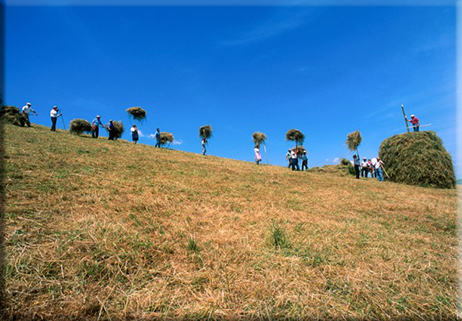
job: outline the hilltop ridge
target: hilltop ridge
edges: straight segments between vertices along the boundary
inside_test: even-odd
[[[127,142],[76,136],[63,131],[51,132],[44,126],[23,128],[5,124],[5,206],[7,316],[26,319],[30,317],[51,319],[72,318],[85,320],[135,318],[139,319],[160,318],[276,319],[289,318],[452,318],[456,317],[457,287],[457,246],[456,223],[457,190],[438,190],[323,173],[293,172],[289,169],[190,153]]]

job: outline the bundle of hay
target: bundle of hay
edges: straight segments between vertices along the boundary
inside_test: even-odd
[[[212,137],[212,127],[209,125],[204,125],[206,126],[201,126],[199,129],[199,137],[203,138],[208,139],[211,137]]]
[[[87,120],[81,119],[74,119],[70,121],[69,130],[70,133],[80,135],[85,132],[90,132],[92,128],[91,129],[91,125]]]
[[[0,117],[2,120],[18,126],[24,126],[25,122],[25,118],[23,114],[20,111],[20,109],[14,106],[3,106],[0,110]]]
[[[115,139],[121,138],[122,135],[124,131],[124,126],[122,122],[118,121],[113,121],[114,128],[115,134]]]
[[[351,167],[351,163],[348,159],[344,158],[342,158],[341,157],[340,162],[339,164],[341,165],[348,166],[350,165]]]
[[[174,139],[174,137],[172,133],[165,132],[161,132],[160,135],[160,145],[163,146],[167,144],[173,143]]]
[[[129,108],[125,111],[130,115],[128,116],[134,120],[141,121],[145,119],[147,114],[147,112],[143,109],[140,107],[135,107],[137,106]]]
[[[296,144],[296,148],[299,144],[301,145],[303,144],[305,137],[305,135],[300,131],[296,129],[290,129],[286,134],[286,140],[289,141],[294,141]]]
[[[255,145],[259,145],[265,143],[265,142],[267,138],[266,134],[260,132],[256,132],[252,134],[253,141]]]
[[[362,139],[361,135],[359,131],[357,131],[350,133],[347,137],[346,144],[349,150],[358,152],[357,151],[358,148],[361,143]]]
[[[423,132],[418,132],[402,134],[393,136],[383,141],[380,147],[379,156],[385,164],[385,169],[391,181],[404,183],[412,185],[441,188],[455,188],[456,181],[455,176],[452,158],[444,147],[441,139],[432,131],[427,131]]]
[[[306,148],[305,150],[304,146],[300,145],[292,148],[293,149],[299,150],[298,151],[299,154],[304,153],[306,152]]]

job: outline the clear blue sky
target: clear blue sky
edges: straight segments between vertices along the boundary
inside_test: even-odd
[[[266,132],[268,155],[271,164],[286,165],[285,152],[294,145],[285,141],[285,133],[292,128],[300,129],[306,136],[310,167],[333,163],[340,157],[352,158],[344,143],[348,133],[358,130],[362,133],[361,156],[371,158],[376,156],[381,142],[388,137],[405,131],[400,104],[404,104],[407,114],[416,114],[423,124],[432,123],[427,129],[436,131],[456,162],[456,8],[432,6],[385,6],[225,7],[140,6],[134,7],[96,7],[44,6],[40,7],[8,7],[6,11],[6,104],[22,107],[29,100],[40,115],[31,121],[50,126],[49,111],[54,104],[61,108],[67,125],[72,118],[93,119],[96,114],[102,115],[102,121],[122,120],[127,130],[130,126],[124,109],[138,105],[148,111],[148,119],[140,127],[145,137],[140,138],[141,143],[154,144],[154,140],[148,137],[156,128],[173,133],[177,142],[171,148],[197,153],[201,151],[198,127],[211,124],[215,132],[208,149],[211,155],[249,161],[254,158],[251,136],[254,131]],[[128,129],[123,138],[130,139]],[[462,175],[457,165],[457,177]]]

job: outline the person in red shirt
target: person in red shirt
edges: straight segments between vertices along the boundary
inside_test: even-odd
[[[419,132],[419,127],[420,125],[419,120],[415,115],[411,115],[411,120],[409,120],[406,118],[407,121],[411,122],[412,126],[413,124],[414,132]]]

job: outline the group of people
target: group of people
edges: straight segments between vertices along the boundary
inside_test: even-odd
[[[301,149],[296,148],[292,149],[289,149],[286,155],[286,160],[288,160],[289,164],[288,163],[288,168],[292,168],[292,171],[296,170],[298,171],[300,170],[299,161],[302,160],[302,163],[301,170],[308,169],[308,158],[307,153],[305,149]]]
[[[384,162],[378,157],[371,159],[373,160],[364,158],[361,163],[359,155],[353,155],[353,160],[355,171],[356,178],[359,179],[361,173],[361,177],[367,178],[369,173],[371,173],[371,177],[376,177],[379,181],[383,181],[383,170]]]

